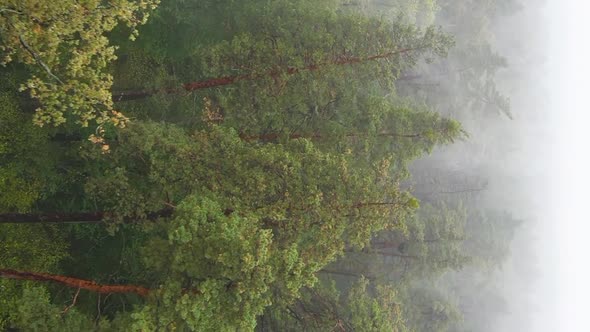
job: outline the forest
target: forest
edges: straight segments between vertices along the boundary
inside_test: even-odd
[[[514,118],[509,96],[497,78],[511,66],[496,44],[494,25],[523,7],[515,0],[0,0],[0,331],[403,331],[448,332],[491,331],[507,306],[498,286],[498,276],[510,255],[515,235],[525,222],[489,191],[497,185],[489,161],[500,155],[491,128]]]

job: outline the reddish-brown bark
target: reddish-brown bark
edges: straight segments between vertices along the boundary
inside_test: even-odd
[[[211,79],[203,81],[193,82],[183,84],[183,88],[187,91],[191,91],[219,86],[229,85],[241,80],[246,80],[255,78],[255,76],[245,75],[240,76],[229,76],[218,78]]]
[[[276,133],[272,133],[259,135],[250,135],[243,133],[240,134],[240,138],[245,141],[252,141],[256,140],[267,141],[273,141],[278,139],[281,135]],[[423,135],[419,133],[413,134],[385,133],[384,133],[380,133],[376,135],[379,137],[390,137],[413,138],[419,138]],[[308,135],[297,133],[289,134],[288,138],[291,139],[305,138],[312,139],[319,139],[327,137],[326,135],[318,134],[308,134]],[[343,137],[356,138],[361,137],[365,137],[368,135],[356,134],[347,134]]]
[[[259,134],[261,135],[243,133],[239,133],[239,138],[245,141],[275,141],[283,135],[277,133]],[[86,138],[79,135],[57,134],[50,138],[52,141],[61,142],[78,142]],[[297,139],[302,138],[316,140],[326,138],[330,138],[333,136],[324,135],[317,133],[310,134],[294,133],[288,135],[288,139]],[[386,137],[409,138],[420,138],[424,135],[421,133],[407,134],[382,132],[375,135],[378,137]],[[367,137],[367,134],[345,134],[344,137],[353,138],[358,138]]]
[[[136,285],[109,285],[99,284],[93,281],[59,275],[22,271],[7,269],[0,269],[0,277],[22,280],[26,280],[50,282],[55,282],[71,288],[76,288],[104,294],[109,293],[133,293],[142,296],[147,296],[151,290],[145,287]]]
[[[181,88],[169,88],[121,92],[113,93],[112,97],[114,102],[134,100],[145,98],[153,95],[157,93],[163,93],[170,94],[177,93],[183,90],[188,91],[192,91],[233,84],[239,81],[259,79],[265,77],[276,77],[284,72],[278,70],[274,70],[264,74],[241,75],[235,76],[227,76],[200,81],[184,83]],[[417,47],[415,48],[404,48],[389,52],[365,57],[341,57],[336,60],[320,64],[309,65],[301,68],[289,67],[283,71],[288,75],[294,75],[304,71],[315,71],[327,66],[334,65],[348,65],[388,58],[397,55],[403,54],[422,49],[425,47]]]

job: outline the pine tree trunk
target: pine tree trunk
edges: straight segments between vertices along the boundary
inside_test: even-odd
[[[19,271],[8,269],[0,269],[0,277],[21,280],[25,280],[49,282],[55,282],[66,286],[72,288],[82,289],[104,294],[113,293],[133,293],[142,296],[147,296],[151,290],[143,286],[131,285],[109,285],[99,284],[93,281],[58,275],[44,273],[40,273],[24,271]]]
[[[34,223],[101,223],[108,217],[108,213],[102,212],[88,212],[66,213],[55,212],[51,213],[0,213],[0,223],[23,223],[25,224]],[[145,218],[141,219],[154,220],[163,217],[171,217],[173,210],[171,209],[161,209],[163,210],[148,213]],[[135,221],[134,218],[128,217],[125,218],[125,222],[131,222]]]
[[[272,141],[276,140],[282,136],[276,133],[272,133],[259,135],[248,135],[243,133],[239,135],[242,140],[247,141],[261,140],[262,141]],[[409,138],[419,138],[424,135],[421,133],[405,134],[384,132],[376,134],[377,137],[386,137]],[[288,138],[291,139],[307,138],[308,139],[316,139],[329,138],[325,135],[319,134],[311,134],[307,135],[298,133],[289,134]],[[344,137],[350,138],[354,138],[367,137],[367,135],[359,134],[345,134]]]
[[[104,212],[92,212],[70,213],[55,213],[6,213],[0,214],[0,223],[101,223],[104,218]]]
[[[265,74],[244,75],[234,76],[227,76],[200,81],[190,82],[183,84],[182,88],[168,88],[117,92],[112,94],[112,98],[114,102],[118,102],[134,100],[146,98],[158,93],[173,94],[178,93],[184,90],[188,92],[197,90],[229,85],[233,84],[240,81],[259,79],[265,77],[276,77],[284,72],[274,70]],[[397,55],[426,48],[424,47],[418,47],[414,48],[404,48],[389,52],[366,57],[345,57],[325,63],[316,65],[311,65],[300,68],[289,67],[283,71],[288,75],[294,75],[306,71],[315,71],[330,65],[348,65],[388,58]]]
[[[244,133],[240,133],[239,136],[241,140],[249,142],[252,141],[275,141],[283,136],[281,134],[273,133],[255,135],[251,135]],[[51,141],[63,143],[72,142],[77,142],[88,139],[77,134],[72,135],[60,133],[51,137]],[[288,135],[288,139],[299,139],[301,138],[314,140],[327,139],[332,138],[337,136],[331,136],[323,135],[318,133],[310,134],[293,133]],[[401,138],[420,138],[424,136],[423,133],[413,133],[407,134],[383,132],[375,135],[378,137]],[[355,139],[358,138],[368,137],[368,135],[362,134],[345,134],[344,137]]]
[[[414,255],[409,255],[392,253],[380,251],[376,251],[371,253],[379,255],[381,256],[392,257],[398,257],[403,259],[407,259],[416,260],[424,259],[425,258],[420,256]]]

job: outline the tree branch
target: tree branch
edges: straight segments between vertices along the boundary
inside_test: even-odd
[[[0,13],[6,12],[11,13],[17,14],[19,15],[24,14],[20,11],[8,8],[0,8]]]
[[[72,303],[63,310],[62,313],[63,314],[67,313],[76,303],[81,288],[78,288],[78,289],[74,297],[73,298]]]
[[[58,78],[60,77],[55,76],[47,65],[41,60],[39,56],[28,44],[21,35],[18,35],[20,43],[30,54],[35,60],[47,73],[47,74],[61,84],[65,84]]]

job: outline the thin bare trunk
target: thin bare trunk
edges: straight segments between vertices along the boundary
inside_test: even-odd
[[[361,273],[357,273],[348,271],[343,271],[328,269],[323,269],[319,271],[318,272],[318,273],[322,273],[338,275],[349,277],[352,277],[359,278],[363,277],[369,280],[373,280],[377,279],[374,276],[370,275],[366,275]]]

